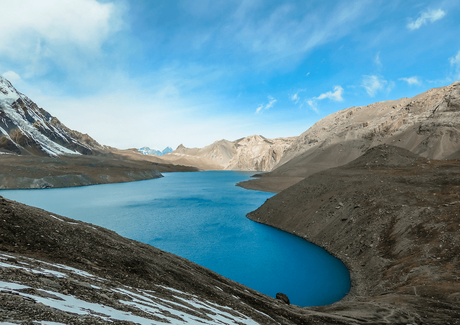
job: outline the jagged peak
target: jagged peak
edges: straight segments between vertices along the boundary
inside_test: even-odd
[[[17,91],[10,81],[1,75],[0,76],[0,100],[3,99],[17,100],[17,99],[21,98],[21,94]]]

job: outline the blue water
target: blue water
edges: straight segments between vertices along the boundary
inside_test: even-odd
[[[115,231],[123,236],[143,242],[186,258],[240,283],[273,297],[279,292],[287,294],[293,304],[301,306],[325,305],[340,300],[350,289],[349,272],[341,261],[333,257],[321,248],[291,234],[251,221],[245,217],[247,213],[256,209],[274,194],[242,189],[234,184],[248,179],[251,173],[223,171],[200,172],[166,173],[164,178],[137,182],[57,189],[25,190],[0,190],[1,196],[72,218],[102,226]]]

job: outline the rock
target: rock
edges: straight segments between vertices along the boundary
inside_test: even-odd
[[[287,295],[283,293],[277,293],[276,295],[276,299],[280,300],[285,303],[285,304],[290,305],[290,303],[289,299]]]

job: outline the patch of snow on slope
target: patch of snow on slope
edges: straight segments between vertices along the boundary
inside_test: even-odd
[[[45,289],[36,288],[18,283],[12,282],[0,281],[0,290],[20,295],[52,308],[71,313],[96,317],[106,321],[128,321],[140,324],[158,324],[158,318],[163,322],[175,325],[192,324],[203,324],[212,325],[217,324],[226,325],[236,325],[240,324],[255,325],[260,324],[228,306],[223,306],[201,299],[197,296],[172,288],[160,286],[171,293],[171,298],[161,298],[155,295],[155,291],[133,288],[118,284],[118,288],[104,289],[104,294],[108,290],[117,294],[119,304],[130,307],[130,311],[116,309],[99,303],[89,302],[75,296]],[[18,261],[16,257],[0,253],[0,259],[5,261],[0,263],[0,267],[20,269],[37,274],[42,274],[49,277],[66,278],[74,274],[86,278],[85,282],[97,280],[102,282],[106,280],[77,269],[59,264],[53,264],[30,258],[20,258],[30,264]],[[90,285],[93,290],[101,290],[99,286]],[[148,316],[139,316],[137,311],[141,311]],[[24,266],[10,263],[17,263],[24,264]],[[39,263],[40,267],[31,263]],[[48,268],[43,265],[51,266],[53,269]],[[61,272],[69,272],[73,274],[67,274]],[[52,270],[57,268],[61,271]]]

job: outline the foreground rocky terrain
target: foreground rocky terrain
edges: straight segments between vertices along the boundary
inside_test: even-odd
[[[224,140],[217,141],[210,145],[203,148],[187,148],[182,145],[178,146],[173,152],[162,156],[157,161],[161,162],[192,166],[196,167],[203,170],[233,170],[256,171],[269,171],[280,161],[283,156],[285,151],[294,140],[295,138],[286,138],[268,139],[259,135],[254,135],[232,141]]]
[[[373,103],[367,106],[346,108],[322,119],[298,137],[285,151],[280,161],[270,173],[263,174],[261,178],[244,183],[242,187],[278,192],[308,176],[322,170],[343,165],[362,155],[367,149],[382,144],[394,145],[408,150],[423,157],[433,159],[449,159],[460,158],[460,80],[450,85],[445,87],[431,89],[412,98],[404,98],[397,100]]]
[[[53,322],[57,324],[358,324],[460,324],[460,176],[460,160],[440,161],[426,159],[400,148],[383,145],[369,150],[361,157],[346,165],[315,174],[273,197],[258,209],[247,216],[253,220],[285,230],[323,247],[346,263],[351,273],[352,287],[350,293],[341,301],[329,306],[300,308],[261,294],[186,260],[144,244],[124,238],[106,229],[0,198],[0,321],[25,324]]]

